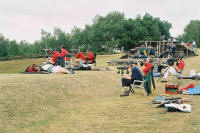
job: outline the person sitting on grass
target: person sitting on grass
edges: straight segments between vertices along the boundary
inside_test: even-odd
[[[163,78],[162,82],[167,82],[167,79],[170,72],[172,75],[177,75],[177,74],[182,72],[184,68],[185,65],[184,58],[183,56],[179,56],[178,58],[178,62],[175,66],[174,63],[174,61],[172,61],[166,69],[164,74],[164,78]]]
[[[49,58],[48,57],[47,62],[45,62],[41,65],[41,69],[44,71],[51,73],[55,73],[66,74],[74,74],[74,71],[70,70],[67,70],[60,66],[54,66],[52,63],[51,58]]]
[[[130,62],[129,65],[129,69],[130,69],[132,73],[130,77],[130,75],[126,75],[123,79],[122,77],[122,87],[124,88],[128,86],[130,87],[130,85],[134,83],[135,80],[139,80],[142,81],[142,77],[143,77],[140,71],[137,66],[137,63],[133,62]],[[128,96],[131,90],[131,87],[129,90],[124,92],[124,94],[119,95],[121,96]]]

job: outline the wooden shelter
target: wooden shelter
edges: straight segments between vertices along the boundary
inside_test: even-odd
[[[155,50],[155,54],[158,58],[164,51],[166,51],[168,48],[167,44],[175,44],[176,48],[176,52],[175,56],[182,55],[187,57],[192,56],[196,56],[198,55],[196,51],[193,49],[185,45],[178,41],[173,42],[175,41],[140,41],[139,44],[140,48],[143,47],[145,47],[148,51],[150,46],[151,47]]]

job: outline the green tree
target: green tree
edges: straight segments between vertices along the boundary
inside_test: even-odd
[[[200,47],[200,36],[199,38],[200,34],[200,20],[191,20],[189,24],[184,28],[184,32],[182,36],[179,36],[179,38],[182,38],[184,42],[192,42],[194,39],[195,43],[196,41],[197,47]]]

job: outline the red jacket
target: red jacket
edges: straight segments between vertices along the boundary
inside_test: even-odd
[[[145,65],[144,72],[144,76],[146,76],[151,69],[152,65],[151,63],[146,63]]]
[[[78,57],[85,61],[86,61],[86,59],[83,52],[78,52]]]
[[[53,58],[52,56],[52,60],[56,65],[57,59],[57,57],[61,57],[60,53],[58,51],[54,51]]]
[[[88,61],[89,59],[92,63],[94,60],[94,56],[92,52],[89,51],[87,52],[88,56]]]
[[[182,71],[185,65],[184,61],[181,61],[177,67]]]
[[[70,61],[70,58],[65,56],[70,54],[69,53],[66,49],[63,49],[62,47],[61,52],[61,57],[64,57],[66,60],[66,61]],[[65,58],[65,57],[66,57],[67,58]]]
[[[74,54],[74,55],[76,58],[77,60],[79,57],[79,55],[78,54]]]
[[[189,47],[191,47],[191,44],[189,43],[185,44]]]

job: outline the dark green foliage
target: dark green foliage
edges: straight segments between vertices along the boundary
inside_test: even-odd
[[[11,41],[7,39],[2,35],[0,35],[0,57],[8,56],[39,55],[43,55],[46,53],[41,49],[49,48],[54,48],[58,49],[58,46],[64,46],[68,50],[72,48],[81,49],[79,50],[85,51],[87,48],[95,52],[102,53],[102,52],[107,53],[112,53],[114,49],[118,48],[119,49],[123,49],[128,50],[137,46],[138,42],[144,40],[161,40],[162,36],[166,36],[170,37],[169,31],[172,26],[169,22],[165,21],[161,21],[159,18],[155,18],[149,14],[145,14],[143,17],[139,16],[135,19],[129,18],[131,19],[126,19],[124,14],[117,11],[115,11],[110,13],[105,16],[101,16],[97,15],[93,20],[93,24],[89,25],[85,25],[85,29],[81,29],[75,26],[71,32],[72,33],[66,33],[60,29],[56,27],[53,33],[46,32],[42,28],[41,33],[41,39],[36,41],[32,44],[25,41],[22,41],[18,43],[15,41]]]

